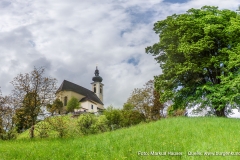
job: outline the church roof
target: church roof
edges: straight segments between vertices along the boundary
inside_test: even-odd
[[[57,91],[57,92],[64,91],[72,91],[82,95],[85,96],[84,100],[88,100],[96,102],[103,105],[102,101],[99,99],[95,93],[83,87],[73,83],[66,80],[64,80],[61,85]],[[83,100],[84,99],[80,100],[83,101]]]

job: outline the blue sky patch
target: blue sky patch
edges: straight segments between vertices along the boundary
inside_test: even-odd
[[[133,64],[135,66],[137,66],[139,62],[139,59],[137,59],[133,57],[132,57],[126,61],[128,62],[126,63]]]

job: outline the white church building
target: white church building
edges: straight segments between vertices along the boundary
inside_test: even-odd
[[[64,108],[66,108],[68,101],[73,97],[77,98],[79,100],[80,104],[80,109],[74,111],[77,112],[85,112],[98,113],[103,111],[104,110],[103,97],[103,88],[104,84],[102,82],[103,78],[99,76],[99,71],[97,67],[96,66],[95,75],[92,79],[94,81],[91,83],[92,87],[92,90],[87,89],[79,85],[66,80],[64,80],[58,90],[57,89],[56,97],[60,99],[63,103]]]

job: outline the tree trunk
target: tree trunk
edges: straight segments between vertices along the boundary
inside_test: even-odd
[[[225,107],[219,110],[216,109],[216,112],[215,112],[218,118],[219,117],[226,117],[225,112]]]
[[[33,122],[31,127],[30,130],[30,137],[31,139],[34,138],[34,124],[36,123]],[[32,121],[34,121],[33,118]]]

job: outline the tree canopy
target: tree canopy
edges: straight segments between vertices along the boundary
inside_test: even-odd
[[[154,82],[153,80],[149,80],[144,86],[144,88],[135,88],[132,92],[126,103],[124,105],[124,109],[131,109],[131,108],[138,111],[145,116],[146,119],[151,120],[155,120],[160,119],[161,116],[163,116],[163,104],[159,102],[160,95],[154,89]]]
[[[240,62],[240,17],[236,12],[229,10],[219,10],[218,7],[205,6],[200,9],[191,9],[183,14],[169,16],[164,20],[159,21],[154,24],[154,30],[159,36],[160,40],[152,46],[146,47],[146,52],[153,55],[158,63],[159,63],[162,70],[162,74],[158,76],[155,76],[155,84],[156,90],[160,93],[161,97],[160,98],[161,102],[165,102],[168,100],[173,100],[173,108],[185,108],[188,106],[193,106],[197,104],[201,104],[200,107],[204,107],[209,106],[213,108],[217,116],[225,116],[226,106],[239,107],[240,101],[240,90],[239,86],[240,78],[239,72]]]
[[[47,109],[52,115],[53,117],[54,112],[57,112],[58,114],[62,114],[61,113],[63,110],[63,105],[62,101],[58,98],[54,100],[53,104],[47,104]]]
[[[55,78],[47,77],[44,76],[45,69],[41,67],[39,68],[34,67],[34,70],[29,73],[21,74],[17,75],[12,82],[11,82],[14,88],[13,91],[12,95],[14,100],[14,104],[15,104],[19,112],[18,112],[20,117],[26,117],[26,115],[31,122],[32,129],[30,131],[30,135],[32,139],[34,136],[34,126],[36,122],[37,118],[37,117],[42,111],[42,107],[44,107],[48,104],[54,100],[56,91],[57,90],[56,85],[57,81]]]
[[[79,109],[80,107],[80,103],[78,99],[74,97],[73,97],[68,101],[67,106],[67,112],[73,112],[75,108],[76,109]]]

